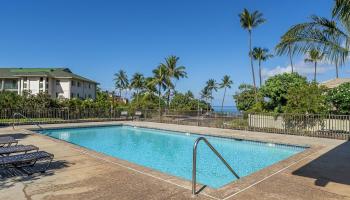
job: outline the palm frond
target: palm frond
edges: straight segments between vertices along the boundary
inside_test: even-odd
[[[322,53],[326,57],[324,58],[333,62],[338,62],[341,64],[345,63],[348,57],[349,53],[349,49],[348,45],[349,41],[349,37],[347,32],[344,32],[338,27],[336,22],[328,19],[316,16],[311,16],[312,21],[310,22],[298,24],[290,28],[282,37],[280,43],[276,47],[276,51],[278,55],[282,55],[290,52],[291,51],[295,52],[299,54],[302,53],[304,54],[308,52],[313,49],[316,49]]]

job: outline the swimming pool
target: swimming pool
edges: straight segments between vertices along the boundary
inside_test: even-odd
[[[104,126],[102,127],[86,127],[80,128],[48,129],[40,131],[40,133],[81,146],[121,159],[175,176],[189,180],[191,180],[192,166],[192,155],[193,145],[195,141],[200,135],[194,134],[187,134],[171,131],[160,130],[128,126]],[[241,177],[246,176],[287,158],[304,150],[304,147],[293,146],[252,141],[231,139],[218,137],[205,136],[208,140],[226,160],[237,173]],[[197,165],[197,182],[207,185],[213,188],[219,188],[235,180],[236,179],[210,149],[202,142],[198,144]]]

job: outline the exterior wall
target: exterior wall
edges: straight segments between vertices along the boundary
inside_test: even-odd
[[[69,99],[70,97],[71,89],[71,83],[70,79],[66,78],[56,78],[52,80],[52,95],[50,95],[54,98],[65,98]]]
[[[310,125],[310,122],[308,127],[304,128],[304,130],[308,131],[312,130],[313,131],[330,130],[343,131],[350,131],[350,118],[346,116],[347,117],[343,116],[338,119],[326,119],[322,120],[322,123],[319,122],[313,125]],[[286,125],[282,117],[280,117],[280,116],[276,118],[272,116],[261,115],[257,115],[249,114],[248,118],[248,122],[250,127],[263,128],[281,129],[285,129]]]
[[[71,84],[71,98],[79,98],[86,99],[88,98],[95,99],[96,91],[96,84],[94,83],[86,82],[76,79],[72,79]]]
[[[31,94],[38,94],[39,92],[39,85],[40,77],[29,77],[27,78],[28,82],[28,90],[31,91]]]

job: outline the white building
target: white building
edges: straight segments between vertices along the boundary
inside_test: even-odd
[[[94,99],[96,98],[96,87],[98,83],[78,75],[72,73],[70,69],[66,68],[0,68],[0,91],[9,91],[16,92],[21,96],[25,90],[33,94],[37,94],[41,92],[47,92],[53,98],[80,98],[85,99],[89,98]]]

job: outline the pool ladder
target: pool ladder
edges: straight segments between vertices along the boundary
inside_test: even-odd
[[[33,123],[33,124],[37,126],[41,129],[43,129],[39,124],[38,122],[33,122],[35,121],[31,118],[27,117],[24,115],[20,113],[14,113],[13,116],[13,121],[12,126],[14,130],[15,128],[15,124],[16,116],[19,116],[28,120]],[[19,117],[17,120],[17,123],[19,123]]]
[[[197,147],[199,142],[203,140],[207,145],[216,155],[223,163],[229,170],[237,179],[241,179],[240,178],[238,175],[227,162],[221,155],[209,142],[205,137],[200,137],[195,141],[193,149],[193,160],[192,179],[192,195],[194,196],[198,194],[205,186],[203,186],[197,193],[196,188],[196,174],[197,156]]]

